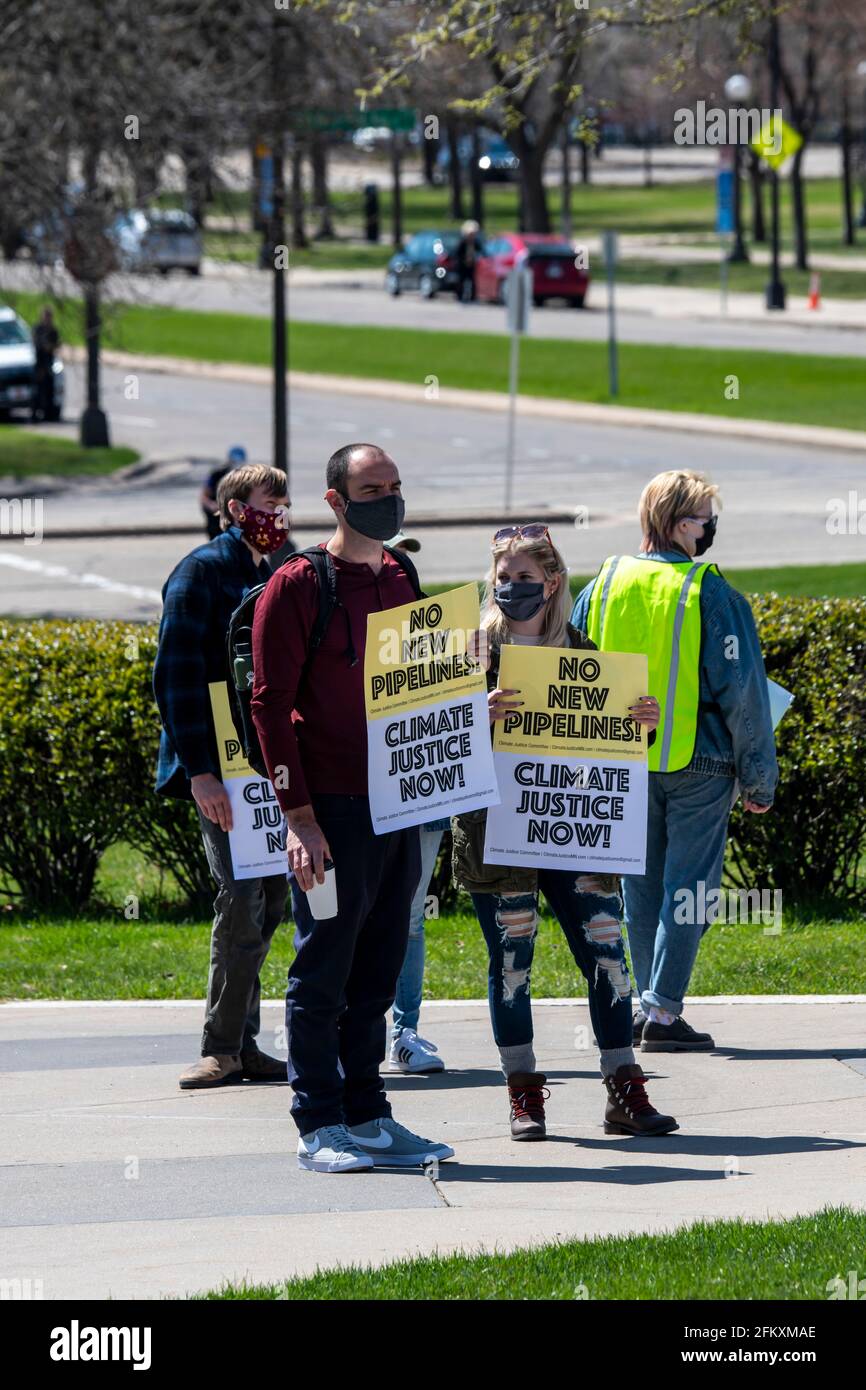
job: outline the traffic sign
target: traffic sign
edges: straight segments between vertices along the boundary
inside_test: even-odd
[[[395,108],[357,108],[347,111],[322,108],[311,108],[299,113],[294,123],[306,130],[335,133],[370,127],[386,127],[394,131],[411,132],[415,127],[418,118],[415,110]]]
[[[803,145],[803,138],[797,130],[785,122],[780,116],[772,115],[762,126],[759,134],[751,143],[751,148],[775,171]]]
[[[510,333],[522,334],[528,332],[529,318],[529,309],[533,293],[533,277],[531,269],[527,266],[515,265],[506,277],[504,294],[507,311],[507,326]]]

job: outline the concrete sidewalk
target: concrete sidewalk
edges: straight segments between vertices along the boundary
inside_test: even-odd
[[[154,1298],[216,1287],[224,1280],[274,1281],[341,1263],[383,1263],[403,1256],[466,1249],[504,1250],[542,1240],[665,1229],[701,1218],[785,1216],[834,1204],[866,1205],[863,1156],[866,1149],[866,999],[692,1001],[687,1013],[694,1026],[711,1029],[721,1047],[714,1055],[643,1056],[654,1103],[678,1116],[680,1132],[656,1141],[605,1137],[601,1127],[604,1097],[584,1001],[536,1003],[537,1052],[550,1087],[548,1143],[520,1146],[508,1138],[506,1099],[482,1003],[424,1004],[421,1029],[438,1043],[449,1070],[434,1077],[394,1077],[389,1084],[397,1118],[420,1132],[452,1142],[457,1156],[432,1179],[417,1171],[330,1176],[297,1170],[287,1086],[237,1086],[215,1093],[178,1091],[176,1076],[196,1053],[201,1004],[27,1004],[0,1006],[2,1279],[42,1280],[45,1298]],[[262,1045],[274,1050],[283,1007],[264,1006]]]

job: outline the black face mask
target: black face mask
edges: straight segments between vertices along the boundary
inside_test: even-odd
[[[536,615],[546,602],[543,583],[525,582],[509,582],[504,584],[496,585],[494,589],[494,598],[497,605],[505,615],[515,621],[527,621]]]
[[[405,512],[405,503],[402,497],[393,494],[386,497],[363,502],[347,500],[344,514],[347,525],[352,529],[371,539],[385,541],[396,535],[402,528]]]
[[[697,540],[695,546],[695,553],[698,557],[703,554],[712,546],[717,526],[717,518],[715,515],[704,523],[702,535]]]

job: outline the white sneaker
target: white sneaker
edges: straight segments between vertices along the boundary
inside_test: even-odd
[[[452,1147],[416,1135],[391,1118],[380,1118],[349,1128],[348,1132],[352,1143],[370,1156],[377,1167],[406,1166],[420,1166],[454,1157],[454,1151]]]
[[[392,1039],[390,1050],[389,1070],[406,1074],[438,1072],[444,1070],[444,1063],[441,1058],[435,1055],[438,1051],[436,1045],[419,1037],[414,1030],[404,1029],[398,1036]]]
[[[303,1169],[330,1173],[369,1170],[374,1166],[372,1158],[358,1146],[344,1123],[319,1128],[298,1138],[298,1167]]]

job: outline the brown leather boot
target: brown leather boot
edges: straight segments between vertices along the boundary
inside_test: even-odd
[[[506,1078],[511,1108],[511,1137],[515,1140],[542,1140],[546,1138],[544,1101],[550,1094],[545,1088],[546,1076],[539,1073],[512,1073]]]
[[[180,1089],[212,1088],[223,1085],[243,1081],[243,1068],[240,1057],[236,1055],[221,1054],[203,1056],[178,1078]]]
[[[242,1052],[241,1057],[244,1078],[252,1082],[261,1083],[287,1083],[287,1060],[275,1058],[258,1050],[258,1049]]]
[[[604,1133],[635,1135],[662,1135],[678,1129],[678,1124],[672,1116],[660,1114],[651,1104],[645,1090],[645,1076],[640,1066],[636,1064],[619,1066],[615,1074],[604,1077],[604,1084],[608,1093],[604,1124]]]

